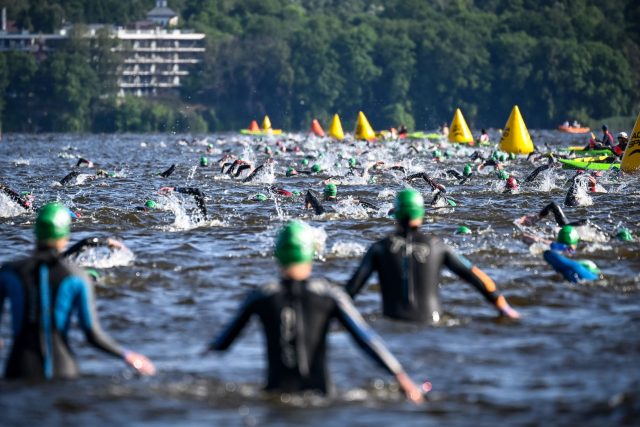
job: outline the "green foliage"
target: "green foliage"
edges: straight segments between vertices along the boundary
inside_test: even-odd
[[[168,5],[180,13],[184,26],[207,34],[204,62],[193,68],[181,91],[181,102],[152,99],[115,99],[117,66],[121,59],[112,52],[113,41],[104,34],[91,41],[73,38],[67,47],[38,63],[28,56],[11,53],[0,54],[0,110],[5,129],[120,132],[222,131],[246,127],[250,121],[269,113],[275,128],[306,129],[314,117],[326,125],[334,113],[341,114],[345,128],[352,128],[358,110],[364,111],[376,130],[401,124],[429,130],[450,119],[455,108],[460,106],[472,127],[502,127],[514,103],[519,105],[529,127],[554,127],[565,119],[591,122],[600,117],[635,116],[640,108],[640,8],[637,0],[381,0],[170,0]],[[36,32],[57,29],[62,22],[100,22],[120,24],[143,17],[155,2],[151,0],[1,0],[8,6],[9,18]]]

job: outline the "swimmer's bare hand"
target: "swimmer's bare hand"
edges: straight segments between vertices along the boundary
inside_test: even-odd
[[[108,247],[112,249],[116,249],[120,250],[124,249],[124,244],[121,242],[112,238],[107,238],[107,243]]]
[[[174,187],[161,187],[158,192],[161,194],[166,194],[172,192],[174,189]]]
[[[396,375],[396,379],[408,400],[415,404],[419,404],[424,403],[424,397],[422,392],[418,386],[412,381],[406,373],[403,372]]]
[[[129,351],[125,353],[125,361],[134,369],[140,374],[146,376],[151,376],[156,373],[156,369],[152,362],[148,358],[141,354],[134,352]]]
[[[539,219],[540,218],[536,215],[525,215],[518,219],[518,224],[520,224],[524,226],[531,226],[535,224],[536,224]]]

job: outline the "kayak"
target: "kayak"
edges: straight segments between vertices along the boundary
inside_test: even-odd
[[[571,146],[566,150],[573,152],[579,152],[579,154],[598,155],[612,155],[614,154],[611,150],[606,148],[604,149],[589,149],[585,150],[583,146]]]
[[[407,134],[407,138],[412,139],[427,139],[438,140],[444,136],[440,135],[442,134],[436,133],[415,132]]]
[[[558,129],[559,131],[567,133],[580,134],[586,133],[590,131],[590,127],[579,127],[563,126],[559,126]]]
[[[558,159],[563,165],[563,169],[572,169],[595,170],[608,170],[614,168],[620,169],[620,163],[607,163],[584,161],[581,159],[575,159],[571,160],[567,159]]]
[[[278,135],[282,134],[282,130],[280,129],[275,129],[264,131],[265,130],[252,131],[247,129],[243,129],[239,132],[244,135],[263,136],[274,135]]]

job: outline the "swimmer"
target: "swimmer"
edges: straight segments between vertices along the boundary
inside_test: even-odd
[[[190,195],[194,197],[195,202],[200,214],[199,220],[207,220],[207,212],[204,193],[200,189],[193,187],[162,187],[159,191],[160,194],[166,194],[174,191],[181,194]]]
[[[174,165],[173,163],[170,167],[158,175],[163,178],[167,178],[175,171],[176,167],[175,163]]]
[[[0,271],[0,310],[6,297],[11,301],[13,340],[11,351],[6,363],[5,378],[33,379],[75,378],[80,372],[69,346],[68,335],[72,315],[76,314],[87,339],[93,346],[113,356],[120,358],[141,374],[154,375],[155,367],[145,356],[122,348],[101,329],[96,312],[93,287],[84,273],[66,262],[61,255],[69,240],[71,220],[67,208],[57,203],[49,203],[39,210],[35,225],[36,249],[31,258],[4,265]]]
[[[266,342],[268,369],[266,389],[282,392],[297,392],[309,390],[327,394],[331,392],[332,387],[328,377],[326,356],[327,338],[333,318],[337,318],[342,325],[369,357],[395,377],[408,399],[415,403],[421,403],[423,399],[422,393],[404,371],[401,365],[387,349],[382,341],[366,323],[353,305],[350,299],[339,287],[331,285],[323,279],[311,278],[314,252],[312,236],[308,226],[294,221],[287,224],[279,233],[276,241],[275,256],[281,268],[281,277],[279,281],[250,293],[234,318],[210,344],[206,350],[224,351],[229,348],[254,314],[263,324]]]
[[[373,244],[366,253],[360,265],[346,285],[346,292],[353,297],[360,292],[373,272],[377,271],[380,285],[384,315],[393,319],[417,322],[428,321],[439,322],[441,310],[438,292],[440,270],[444,266],[475,287],[500,314],[512,318],[519,318],[518,312],[511,308],[505,297],[498,292],[495,283],[481,270],[435,237],[422,234],[419,229],[423,222],[424,212],[424,202],[420,193],[412,189],[407,189],[398,193],[395,203],[396,230],[393,234]]]
[[[15,191],[3,184],[0,184],[0,191],[6,195],[14,202],[21,206],[23,209],[31,211],[33,208],[34,197],[31,192],[27,192],[27,191],[19,193]]]
[[[564,225],[557,235],[557,241],[550,244],[550,249],[544,251],[543,256],[545,260],[552,268],[563,276],[567,280],[574,283],[589,280],[596,280],[600,278],[600,271],[591,260],[574,260],[567,258],[575,254],[579,241],[579,234],[572,225]]]

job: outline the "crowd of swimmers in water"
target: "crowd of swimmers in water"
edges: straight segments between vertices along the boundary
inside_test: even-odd
[[[338,286],[312,274],[315,247],[311,228],[302,222],[292,221],[283,226],[277,236],[273,254],[280,268],[280,277],[277,282],[249,293],[238,312],[205,348],[204,353],[227,350],[254,314],[264,325],[268,361],[266,389],[282,392],[313,391],[324,394],[332,392],[325,357],[330,322],[335,318],[369,357],[395,378],[409,400],[419,404],[431,387],[429,383],[416,384],[352,304],[374,271],[378,276],[383,316],[397,321],[417,323],[438,323],[443,312],[438,292],[441,268],[445,267],[475,288],[500,316],[516,321],[520,316],[486,273],[437,237],[420,231],[426,208],[456,207],[456,202],[443,184],[425,172],[409,174],[401,165],[388,165],[381,161],[361,163],[350,157],[346,175],[327,177],[321,194],[311,189],[303,193],[291,191],[276,185],[269,186],[269,194],[281,197],[301,197],[304,207],[318,216],[330,212],[339,200],[337,180],[351,176],[365,177],[391,171],[402,173],[408,187],[417,180],[431,188],[432,199],[425,201],[420,192],[410,187],[398,192],[389,215],[395,218],[395,230],[387,236],[371,245],[346,284]],[[118,251],[125,245],[114,238],[85,238],[68,248],[72,220],[81,215],[58,203],[47,203],[37,210],[31,192],[18,192],[0,183],[0,192],[25,210],[35,212],[35,251],[26,259],[3,264],[0,270],[0,321],[5,300],[11,302],[12,342],[5,369],[5,378],[37,380],[75,377],[80,373],[67,339],[72,317],[76,315],[88,341],[94,346],[124,361],[142,375],[154,375],[155,365],[145,356],[122,347],[100,328],[94,295],[95,270],[82,270],[68,260],[88,247],[104,246]],[[598,280],[602,273],[592,261],[577,259],[581,228],[590,225],[586,219],[569,221],[558,203],[551,202],[536,213],[523,216],[515,222],[522,227],[531,227],[551,213],[560,229],[553,240],[524,231],[523,240],[528,244],[544,244],[543,259],[569,282]],[[532,153],[528,160],[546,162],[534,170],[520,184],[506,169],[513,156],[496,151],[486,157],[479,149],[473,152],[462,170],[446,169],[446,176],[463,185],[485,168],[494,168],[496,179],[504,181],[503,192],[517,193],[522,185],[531,185],[543,171],[559,167],[554,154]],[[244,183],[253,181],[274,164],[272,156],[258,166],[229,153],[217,161],[219,172]],[[580,205],[580,191],[605,191],[598,182],[599,172],[575,171],[563,204],[570,207]],[[166,186],[159,189],[159,195],[178,193],[193,198],[196,208],[193,214],[198,222],[208,219],[205,194],[198,188]],[[284,178],[300,175],[317,175],[325,172],[318,163],[312,164],[305,158],[299,168],[287,167]],[[60,185],[68,185],[80,176],[80,167],[93,168],[93,162],[80,157],[74,170],[60,180]],[[376,202],[359,198],[350,200],[369,212],[378,212],[380,208]],[[587,145],[614,147],[612,135],[603,126],[604,138]],[[631,231],[623,227],[610,237],[625,242],[634,240]],[[135,209],[140,212],[152,212],[158,208],[158,202],[150,199]],[[108,179],[115,175],[110,172],[99,170],[88,179]],[[158,175],[167,179],[177,169],[174,164]],[[448,155],[437,149],[432,154],[435,161]],[[201,156],[199,167],[210,167],[208,157]],[[270,196],[257,193],[253,200],[265,202]],[[618,137],[619,145],[626,144],[628,137],[623,132]],[[488,135],[484,129],[478,140],[488,143]],[[457,233],[470,233],[469,227],[460,226]],[[278,149],[286,150],[284,143],[278,143]]]

